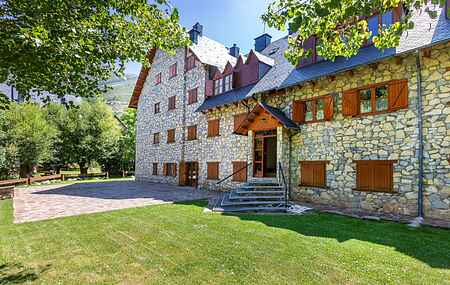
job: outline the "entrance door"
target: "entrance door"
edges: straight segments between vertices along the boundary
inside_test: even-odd
[[[198,173],[199,167],[198,162],[186,162],[185,164],[186,186],[197,187],[198,185]]]
[[[272,131],[256,132],[254,140],[254,156],[253,163],[254,177],[276,177],[276,173],[277,157],[276,158],[277,147],[276,130],[270,130]]]

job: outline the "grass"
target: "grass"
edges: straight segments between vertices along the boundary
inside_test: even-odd
[[[363,221],[335,215],[315,213],[301,216],[263,215],[224,215],[203,213],[204,201],[138,208],[24,224],[12,224],[12,201],[0,201],[0,284],[34,283],[39,284],[250,284],[450,284],[450,231],[430,228],[411,229],[404,225],[386,222]]]

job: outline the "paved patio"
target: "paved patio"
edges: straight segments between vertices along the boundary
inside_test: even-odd
[[[180,187],[163,184],[134,182],[135,181],[115,181],[113,182],[90,182],[66,185],[56,185],[40,186],[18,189],[15,190],[14,204],[14,211],[15,223],[19,223],[49,219],[68,216],[109,211],[113,210],[145,206],[183,201],[195,200],[213,197],[218,194],[188,187]]]

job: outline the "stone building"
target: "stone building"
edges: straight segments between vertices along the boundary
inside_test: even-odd
[[[190,32],[192,47],[178,50],[174,57],[158,50],[150,50],[151,69],[142,69],[129,106],[138,109],[136,175],[137,180],[196,186],[209,189],[230,189],[252,179],[280,179],[280,169],[285,172],[291,200],[327,205],[370,213],[413,217],[421,213],[430,218],[450,220],[450,21],[445,9],[433,7],[440,17],[431,20],[426,13],[413,15],[415,28],[402,36],[399,47],[380,51],[369,43],[355,56],[349,59],[339,58],[334,61],[325,60],[313,53],[313,57],[293,67],[283,56],[287,46],[287,36],[272,42],[270,36],[265,34],[255,39],[255,48],[246,55],[241,55],[237,46],[227,48],[203,35],[203,27],[197,23]],[[368,19],[372,32],[394,23],[405,13],[399,8],[382,15],[377,15]],[[315,52],[315,39],[311,38],[306,44]]]

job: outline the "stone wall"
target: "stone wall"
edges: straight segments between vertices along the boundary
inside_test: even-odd
[[[413,216],[417,215],[418,165],[417,155],[419,143],[418,136],[416,62],[415,55],[411,54],[404,57],[401,63],[394,59],[385,60],[376,67],[361,67],[353,71],[353,75],[347,72],[337,75],[335,79],[324,78],[306,86],[289,90],[286,96],[268,99],[269,104],[285,109],[286,113],[291,113],[291,100],[310,98],[323,95],[333,94],[335,100],[333,121],[301,125],[301,133],[292,137],[292,152],[289,165],[292,189],[292,198],[296,200],[337,206],[366,212]],[[449,181],[450,133],[449,129],[450,99],[449,62],[450,44],[433,47],[431,58],[424,58],[422,67],[423,87],[425,149],[425,175],[426,179],[425,198],[425,216],[450,220]],[[409,108],[391,113],[350,118],[342,116],[342,91],[375,83],[380,83],[395,79],[407,79],[409,87]],[[394,165],[394,193],[361,192],[353,190],[356,186],[356,166],[353,160],[399,160]],[[327,171],[327,188],[298,187],[300,177],[299,164],[300,160],[328,160]]]

